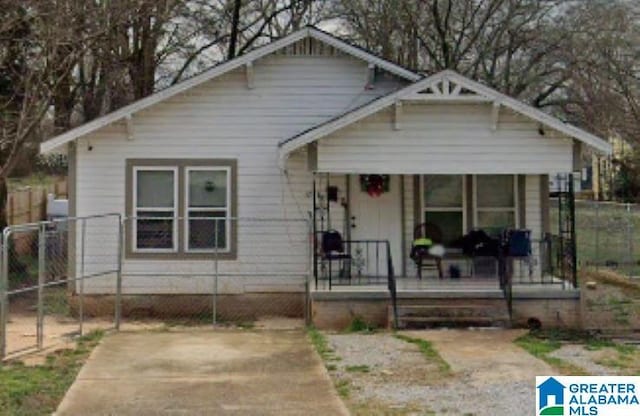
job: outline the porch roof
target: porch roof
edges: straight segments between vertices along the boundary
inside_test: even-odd
[[[445,70],[418,81],[404,88],[363,105],[284,140],[279,143],[279,156],[280,166],[284,167],[286,160],[291,152],[352,124],[393,105],[400,106],[402,101],[413,101],[435,103],[492,103],[494,115],[496,119],[501,105],[511,110],[558,132],[562,135],[576,140],[589,146],[599,152],[606,154],[612,154],[612,147],[610,143],[601,138],[570,124],[566,123],[535,108],[463,76],[451,70]]]

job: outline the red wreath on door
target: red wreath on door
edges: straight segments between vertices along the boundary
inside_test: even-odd
[[[378,175],[375,174],[371,175],[361,175],[361,182],[364,189],[371,197],[378,197],[385,192],[385,179],[382,175]]]

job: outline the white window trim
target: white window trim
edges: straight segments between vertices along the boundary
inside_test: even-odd
[[[184,172],[184,209],[185,217],[183,218],[184,236],[184,253],[231,253],[231,230],[229,216],[231,209],[231,167],[227,166],[186,166]],[[201,208],[189,208],[189,173],[192,171],[226,171],[226,207]],[[224,249],[189,249],[189,214],[191,211],[200,212],[224,212],[225,224],[225,245]]]
[[[131,245],[133,253],[178,253],[178,222],[177,217],[178,201],[179,195],[178,190],[179,174],[177,166],[133,166],[133,179],[132,198],[134,219],[132,226],[132,240]],[[139,171],[173,171],[174,192],[173,197],[173,206],[171,209],[167,207],[156,207],[146,208],[137,206],[137,179]],[[173,212],[172,249],[152,248],[138,248],[137,243],[137,231],[138,211],[156,212],[169,211],[170,209]]]
[[[508,175],[513,177],[513,191],[514,203],[513,207],[478,208],[477,193],[477,175],[473,175],[472,180],[472,189],[473,211],[474,227],[479,228],[478,212],[514,212],[514,228],[518,228],[518,224],[520,223],[519,212],[520,212],[519,208],[518,185],[518,177],[515,175]],[[500,175],[485,175],[488,176],[502,176]]]
[[[420,195],[419,195],[421,207],[421,219],[420,223],[424,222],[426,217],[425,213],[430,212],[462,212],[462,226],[461,235],[464,235],[468,229],[467,222],[467,187],[466,175],[462,174],[459,175],[455,174],[451,176],[460,176],[462,184],[462,198],[461,207],[447,207],[427,206],[424,197],[424,189],[425,185],[424,180],[425,176],[436,176],[435,174],[431,175],[420,175]]]

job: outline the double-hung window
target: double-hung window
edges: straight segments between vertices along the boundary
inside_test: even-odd
[[[145,257],[186,259],[207,258],[213,253],[219,254],[219,259],[231,259],[236,257],[237,226],[234,222],[237,195],[236,178],[237,161],[230,159],[128,159],[126,171],[127,189],[126,195],[127,215],[130,219],[127,223],[127,256],[135,258]]]
[[[229,184],[230,174],[230,167],[186,167],[186,209],[185,244],[187,251],[212,251],[216,249],[221,252],[229,252],[229,223],[225,218],[230,217],[230,188]]]
[[[465,188],[463,175],[423,175],[423,193],[424,221],[436,225],[442,233],[443,242],[448,245],[452,243],[464,234],[465,226]]]
[[[134,219],[135,250],[140,251],[152,251],[175,252],[177,248],[177,208],[178,190],[177,183],[178,169],[174,167],[152,167],[134,167],[134,187],[135,191],[134,210]]]
[[[474,175],[475,191],[475,223],[477,227],[490,231],[496,232],[506,228],[515,228],[517,219],[517,209],[516,207],[517,183],[515,175]]]

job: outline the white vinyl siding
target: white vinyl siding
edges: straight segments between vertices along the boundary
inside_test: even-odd
[[[243,218],[277,218],[281,220],[307,220],[311,208],[312,174],[308,171],[306,151],[302,149],[289,159],[285,175],[277,165],[277,142],[388,92],[388,88],[399,88],[400,84],[364,90],[367,63],[349,57],[268,56],[253,63],[254,89],[248,89],[244,67],[240,68],[133,115],[133,140],[128,140],[124,122],[106,127],[77,141],[77,216],[83,216],[108,212],[125,212],[125,159],[169,158],[173,159],[216,158],[237,160],[237,216]],[[247,291],[300,291],[309,270],[307,248],[309,237],[305,222],[247,222],[237,226],[237,260],[220,262],[220,293],[243,293]],[[211,281],[201,277],[212,273],[211,260],[126,259],[124,263],[123,291],[129,294],[211,293]],[[114,290],[110,280],[97,279],[86,283],[86,292],[107,293]],[[102,251],[116,248],[98,245],[86,247],[86,256],[99,256]],[[87,237],[96,241],[94,233],[102,235],[103,230],[88,230]],[[173,272],[183,275],[192,273],[195,278],[171,277]],[[159,276],[135,276],[131,274],[159,272]],[[337,225],[340,221],[337,216],[331,220]]]
[[[567,172],[572,170],[572,143],[570,139],[559,137],[552,131],[547,130],[544,135],[540,135],[537,123],[503,108],[499,115],[499,121],[494,131],[490,104],[412,104],[405,101],[398,125],[399,129],[394,129],[394,110],[388,108],[340,130],[318,141],[318,171],[343,173],[436,174],[541,174],[553,172]]]

